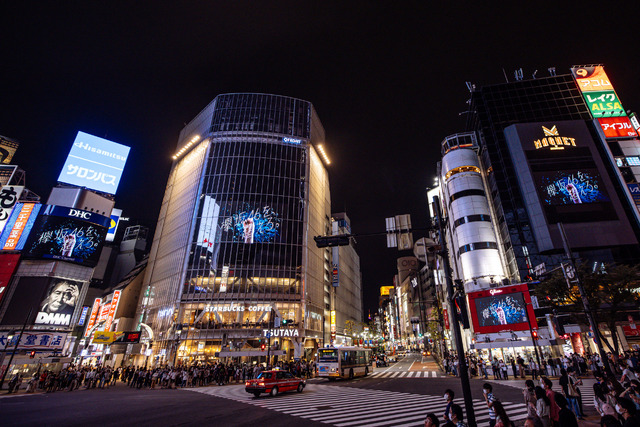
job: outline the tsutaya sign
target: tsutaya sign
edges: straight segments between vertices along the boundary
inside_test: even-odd
[[[211,306],[207,307],[206,311],[217,312],[242,312],[246,311],[257,312],[267,311],[271,309],[271,305],[267,304],[254,304],[250,305],[244,304],[232,304],[231,305],[219,306]]]
[[[565,145],[576,147],[575,138],[565,137],[561,137],[558,130],[556,125],[555,125],[549,129],[544,126],[542,126],[545,138],[539,139],[534,141],[535,148],[538,149],[548,147],[552,150],[563,150]]]
[[[297,329],[264,329],[263,332],[263,337],[299,337],[299,330]]]

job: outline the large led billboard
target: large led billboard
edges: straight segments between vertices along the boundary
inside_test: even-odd
[[[61,182],[87,188],[106,193],[115,194],[117,190],[130,149],[126,146],[101,138],[82,132],[78,133],[58,179]]]
[[[234,241],[245,243],[264,243],[271,242],[279,236],[279,232],[281,220],[279,213],[269,206],[250,206],[247,204],[230,215],[225,218],[222,223],[222,230],[230,233]]]
[[[55,259],[72,262],[92,267],[97,264],[110,222],[110,218],[90,212],[66,207],[51,205],[46,205],[46,208],[42,209],[24,246],[23,253],[24,258],[40,259],[44,258]]]
[[[529,320],[533,329],[537,329],[537,325],[531,302],[527,284],[498,288],[494,288],[487,290],[469,293],[469,306],[475,333],[491,333],[505,331],[520,331],[529,329]]]

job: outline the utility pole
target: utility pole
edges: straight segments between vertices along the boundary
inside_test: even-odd
[[[438,225],[439,237],[441,247],[440,254],[443,261],[444,272],[445,276],[450,310],[453,316],[453,321],[451,327],[454,333],[459,365],[459,371],[462,389],[464,398],[467,423],[471,427],[476,427],[475,414],[471,392],[467,366],[465,357],[461,331],[460,330],[460,324],[457,312],[454,308],[455,306],[454,302],[455,296],[452,275],[445,238],[442,215],[438,196],[433,196],[434,209]]]
[[[34,308],[30,308],[29,312],[25,320],[17,340],[6,368],[3,373],[2,377],[0,381],[0,389],[1,389],[5,381],[7,373],[10,367],[14,357],[17,349],[19,345],[28,321],[30,319],[33,309]]]
[[[602,344],[599,333],[598,327],[592,312],[582,284],[578,274],[572,252],[568,242],[564,227],[562,223],[558,223],[565,251],[571,267],[575,273],[575,277],[573,281],[578,288],[582,302],[584,311],[586,315],[590,325],[596,345],[606,373],[610,377],[615,378]]]

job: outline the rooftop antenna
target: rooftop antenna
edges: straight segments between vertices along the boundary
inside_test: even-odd
[[[520,81],[523,80],[523,70],[521,67],[520,69],[514,71],[515,79],[516,81]]]
[[[474,88],[475,90],[475,85],[468,81],[466,82],[465,82],[467,87],[470,92],[473,92]]]
[[[548,70],[550,74],[550,76],[556,76],[556,67],[551,67],[549,68],[548,69]]]
[[[535,70],[532,75],[533,80],[534,79],[536,78],[536,75],[538,71],[539,70]]]
[[[507,83],[509,82],[508,79],[506,72],[504,68],[504,66],[502,69],[505,79]]]

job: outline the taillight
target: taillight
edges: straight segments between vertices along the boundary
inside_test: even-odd
[[[258,385],[261,386],[265,386],[265,383],[263,382],[259,382]]]
[[[245,384],[245,386],[249,386],[250,384],[250,383],[248,380]]]

